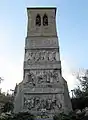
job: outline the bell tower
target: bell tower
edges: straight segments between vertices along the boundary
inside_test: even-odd
[[[61,69],[61,65],[59,47],[57,34],[56,27],[56,8],[27,8],[28,21],[27,32],[27,36],[25,42],[25,46],[24,65],[24,73],[23,80],[18,86],[17,93],[15,97],[15,107],[14,112],[28,111],[29,112],[36,115],[36,116],[39,115],[41,116],[42,114],[48,118],[53,117],[54,114],[59,112],[63,112],[68,113],[70,110],[71,112],[71,105],[70,98],[68,92],[67,84],[63,77],[62,76]]]
[[[28,23],[27,36],[45,36],[43,37],[51,36],[55,36],[53,37],[57,36],[56,27],[56,8],[52,8],[52,10],[49,8],[34,8],[36,9],[32,8],[27,8],[28,19]]]

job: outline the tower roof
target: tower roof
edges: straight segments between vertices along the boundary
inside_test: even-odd
[[[27,11],[29,9],[55,9],[55,15],[56,13],[57,8],[55,7],[27,7]]]

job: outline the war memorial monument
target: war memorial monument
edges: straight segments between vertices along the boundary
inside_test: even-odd
[[[41,115],[43,112],[48,118],[50,117],[57,113],[58,113],[62,112],[67,113],[72,110],[71,103],[68,91],[67,83],[63,77],[62,76],[61,65],[60,56],[59,45],[58,41],[59,42],[57,34],[56,25],[56,8],[27,8],[28,23],[27,26],[27,36],[25,40],[25,47],[23,73],[23,80],[22,82],[18,84],[15,96],[14,103],[14,111],[15,113],[22,112],[27,112],[31,113],[35,115]]]

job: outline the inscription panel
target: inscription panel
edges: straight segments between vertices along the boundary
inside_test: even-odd
[[[46,37],[30,37],[30,39],[28,38],[26,38],[25,49],[30,49],[43,48],[58,48],[58,38],[56,37],[48,37],[50,38]]]

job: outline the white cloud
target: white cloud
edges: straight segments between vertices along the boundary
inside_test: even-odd
[[[69,58],[68,60],[66,57],[63,57],[61,56],[62,72],[62,75],[66,80],[68,84],[69,91],[70,91],[76,87],[77,87],[77,83],[78,85],[77,81],[76,76],[75,77],[74,72],[78,71],[77,70],[76,66],[76,62],[71,62],[73,61]],[[74,64],[73,65],[73,63],[74,63]]]

